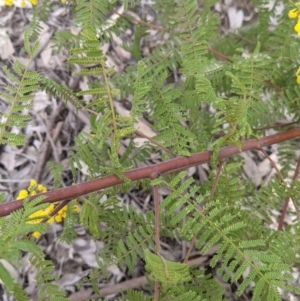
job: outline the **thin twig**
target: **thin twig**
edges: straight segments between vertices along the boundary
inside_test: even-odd
[[[60,133],[64,123],[64,121],[59,122],[55,126],[55,121],[58,115],[60,114],[64,107],[64,103],[62,102],[61,101],[57,108],[53,111],[51,116],[47,127],[48,129],[48,133],[46,141],[44,143],[43,147],[43,151],[41,152],[37,161],[37,164],[32,172],[32,178],[33,178],[38,182],[40,182],[42,174],[43,171],[47,160],[50,154],[52,147],[55,152],[54,145],[57,140],[59,135],[58,134]]]
[[[190,256],[196,240],[197,235],[196,233],[193,237],[191,242],[190,243],[189,248],[187,252],[184,260],[183,263],[187,263]]]
[[[276,164],[270,157],[263,149],[260,149],[260,150],[266,157],[270,162],[271,164],[275,169],[283,185],[287,188],[288,188],[288,187],[283,177]],[[294,205],[297,216],[297,217],[300,221],[300,213],[293,198],[291,198],[292,201]]]
[[[159,147],[165,151],[166,152],[170,154],[175,158],[178,156],[173,152],[167,148],[165,147],[160,143],[156,141],[152,138],[137,130],[135,130],[135,133],[144,138],[145,138],[155,145]]]
[[[216,176],[214,180],[214,181],[210,194],[210,198],[213,198],[214,195],[218,184],[221,173],[224,163],[224,161],[220,161],[220,163],[218,167]],[[187,262],[189,258],[193,248],[196,241],[196,238],[198,233],[196,233],[193,237],[193,238],[189,246],[189,248],[185,257],[184,262],[185,263]]]
[[[279,121],[277,122],[273,125],[261,127],[255,128],[253,128],[253,130],[258,131],[264,130],[271,129],[279,128],[288,126],[295,127],[299,126],[298,123],[299,123],[298,121],[290,122]]]
[[[60,210],[68,204],[71,200],[64,200],[64,201],[58,204],[55,208],[49,215],[52,217],[56,215]],[[48,221],[48,219],[45,219],[40,222],[43,222],[44,223]]]
[[[159,299],[159,293],[160,285],[158,281],[155,281],[154,294],[154,301],[158,301]]]
[[[216,176],[210,193],[210,198],[213,198],[214,195],[220,178],[222,169],[224,164],[224,161],[220,161],[220,163],[218,167]]]
[[[68,204],[71,200],[65,200],[63,201],[56,206],[55,209],[48,215],[51,217],[55,216],[60,210]],[[47,223],[50,218],[45,218],[43,219],[38,223]],[[33,233],[34,232],[29,232],[28,234],[27,232],[27,237],[30,237]]]
[[[154,203],[155,221],[155,250],[157,255],[161,254],[160,253],[160,224],[159,205],[159,199],[158,186],[156,185],[154,186],[153,187],[153,195]]]
[[[284,220],[287,210],[289,202],[289,198],[288,196],[285,200],[284,204],[282,208],[282,212],[279,220],[278,227],[278,231],[282,231],[283,230],[283,226]],[[294,182],[297,178],[299,174],[300,168],[300,156],[297,161],[297,163],[294,174],[292,178],[292,179]],[[293,184],[292,183],[290,189],[294,188],[293,187]]]
[[[143,26],[158,30],[158,31],[163,32],[170,32],[170,31],[162,27],[139,20],[136,19],[131,16],[128,16],[124,14],[119,13],[114,10],[112,12],[120,16],[131,20]],[[225,55],[212,48],[209,47],[207,48],[208,52],[209,52],[213,54],[221,60],[233,63],[234,61]],[[267,85],[271,87],[275,90],[280,93],[282,93],[282,89],[277,86],[270,81],[271,80],[266,80],[262,79]],[[188,40],[188,38],[184,37],[180,37],[184,40]],[[258,76],[258,74],[254,73],[254,75]]]
[[[157,255],[160,255],[160,224],[159,205],[159,198],[158,185],[154,185],[153,188],[154,209],[155,217],[155,251]],[[155,281],[154,297],[154,301],[158,301],[159,299],[159,290],[160,286],[158,281]],[[160,176],[158,174],[154,174],[151,178],[154,179]]]
[[[279,178],[282,183],[286,186],[284,179],[276,164],[268,154],[262,149],[260,149],[260,150],[264,155],[270,162],[273,167],[276,171]]]

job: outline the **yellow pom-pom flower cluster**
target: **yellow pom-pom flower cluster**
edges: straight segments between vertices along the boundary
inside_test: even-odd
[[[33,196],[37,194],[38,193],[42,193],[47,192],[47,188],[41,184],[37,184],[37,182],[33,179],[32,179],[27,190],[21,190],[18,195],[17,200],[20,200],[25,198],[29,196]],[[39,210],[29,216],[30,220],[26,223],[30,224],[34,224],[39,223],[45,218],[48,217],[58,203],[54,203],[56,204],[50,204],[47,208],[43,210]],[[51,217],[47,222],[49,223],[60,222],[67,216],[67,206],[64,207],[58,211],[56,215]],[[75,212],[79,212],[79,208],[78,205],[74,205],[71,209]],[[32,234],[35,238],[39,238],[41,234],[39,232],[35,232]]]
[[[14,6],[23,8],[28,7],[36,6],[38,4],[38,0],[0,0],[0,6]],[[66,3],[67,0],[61,0],[62,3]]]
[[[288,14],[288,17],[291,19],[297,19],[297,22],[295,26],[294,27],[295,32],[300,36],[300,2],[298,2],[295,4],[296,8],[291,9]],[[296,80],[299,85],[300,83],[300,66],[296,72]]]
[[[27,7],[31,7],[37,5],[38,1],[39,0],[0,0],[0,6],[14,6],[23,8]]]
[[[295,32],[300,36],[300,2],[298,2],[294,5],[296,5],[296,8],[291,9],[288,14],[288,17],[292,19],[297,19],[297,22],[295,26],[294,27]]]
[[[300,85],[300,66],[296,72],[296,80],[299,85]]]

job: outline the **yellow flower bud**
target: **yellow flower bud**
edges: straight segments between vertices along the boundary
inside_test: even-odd
[[[13,5],[13,1],[11,0],[4,0],[4,4],[8,6],[12,6]]]
[[[41,233],[39,232],[33,232],[32,235],[34,237],[37,239],[41,236]]]
[[[294,28],[294,29],[298,34],[299,36],[300,32],[300,19],[298,19],[298,21]]]
[[[37,184],[36,180],[32,179],[31,178],[29,186],[36,186]]]
[[[288,16],[288,17],[292,19],[297,18],[299,14],[299,10],[297,9],[293,9],[289,11]]]
[[[62,216],[59,214],[58,213],[55,217],[55,222],[60,223],[62,220]]]
[[[28,191],[26,190],[21,190],[18,195],[17,200],[20,200],[26,198],[28,195]]]
[[[47,192],[47,188],[44,186],[40,184],[39,184],[37,188],[38,191],[43,192]]]

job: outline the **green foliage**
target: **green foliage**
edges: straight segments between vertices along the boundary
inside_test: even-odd
[[[63,230],[59,238],[60,240],[65,242],[69,244],[71,244],[73,240],[77,237],[77,233],[74,228],[78,223],[79,219],[78,217],[78,213],[74,211],[74,202],[71,201],[67,206],[66,216],[63,221]]]
[[[59,163],[55,162],[48,162],[47,165],[51,174],[53,178],[53,183],[55,188],[57,189],[61,187],[61,183],[60,182],[61,178],[61,174],[63,170],[63,165]]]
[[[293,25],[287,17],[289,7],[287,3],[281,16],[276,16],[277,0],[270,11],[266,5],[269,1],[253,0],[258,12],[257,21],[225,35],[219,35],[219,19],[210,7],[219,1],[171,0],[156,1],[153,5],[157,18],[156,30],[169,38],[144,57],[140,47],[144,38],[150,36],[153,25],[141,20],[136,20],[125,11],[130,7],[135,8],[135,1],[123,0],[124,14],[116,13],[118,2],[105,0],[77,0],[73,4],[75,25],[80,33],[76,35],[67,30],[58,32],[53,39],[53,46],[60,51],[64,46],[68,51],[68,64],[74,75],[87,78],[88,86],[85,90],[75,91],[34,71],[29,71],[30,63],[39,50],[40,19],[46,17],[50,4],[46,1],[44,10],[40,7],[34,10],[32,22],[24,35],[24,49],[30,58],[25,66],[17,61],[4,69],[8,84],[0,95],[7,106],[0,119],[0,144],[24,145],[25,141],[21,131],[30,121],[29,111],[35,91],[40,89],[89,114],[90,129],[75,137],[75,145],[71,151],[69,164],[74,176],[85,165],[90,179],[114,174],[125,182],[121,185],[107,188],[80,199],[81,209],[79,219],[69,203],[63,231],[59,239],[71,243],[76,236],[74,228],[78,221],[88,229],[93,238],[104,242],[104,248],[97,256],[98,267],[79,283],[90,282],[95,292],[99,293],[99,283],[109,276],[109,267],[116,265],[132,274],[138,264],[144,264],[150,283],[148,290],[153,291],[153,280],[160,283],[159,300],[224,300],[224,287],[207,267],[191,267],[187,264],[169,261],[160,254],[155,254],[155,216],[152,209],[141,211],[138,207],[121,203],[116,194],[140,187],[148,193],[152,186],[163,187],[170,192],[160,203],[159,232],[162,240],[178,240],[187,242],[203,255],[218,245],[209,264],[225,282],[237,284],[236,296],[241,296],[251,290],[252,300],[281,300],[282,289],[299,296],[300,292],[292,276],[293,268],[299,268],[300,234],[298,204],[300,185],[298,180],[284,183],[276,177],[256,190],[242,175],[243,159],[238,156],[226,160],[218,170],[216,160],[221,148],[232,144],[241,148],[245,139],[255,139],[265,135],[265,130],[289,115],[299,124],[300,90],[295,81],[295,73],[299,65],[299,41],[293,33]],[[27,234],[36,231],[43,233],[47,230],[47,224],[29,224],[31,214],[46,207],[40,196],[31,202],[26,199],[23,208],[0,220],[0,247],[0,258],[12,262],[18,261],[23,251],[31,253],[31,262],[38,271],[36,279],[40,289],[39,300],[67,300],[66,294],[53,284],[56,279],[51,262],[45,259],[41,250]],[[211,150],[213,155],[207,181],[200,183],[185,172],[163,175],[156,179],[131,182],[124,176],[124,172],[145,163],[162,149],[155,141],[179,156],[188,156],[200,151]],[[134,40],[124,42],[123,48],[131,53],[137,64],[119,73],[109,66],[102,45],[134,26]],[[296,165],[296,154],[299,146],[297,141],[288,141],[278,147],[278,165],[285,180]],[[140,148],[135,145],[136,124],[145,117],[151,124],[155,137]],[[282,231],[275,231],[278,212],[286,198],[291,198],[296,210],[289,211],[293,221]],[[29,300],[1,262],[0,277],[7,289],[19,300]],[[48,164],[56,188],[60,187],[63,166],[53,162]],[[154,300],[141,292],[128,290],[123,296],[124,301]],[[117,106],[125,97],[132,101],[131,113],[125,116],[118,114]],[[269,31],[270,17],[277,19],[278,25]],[[168,153],[161,156],[162,160],[170,158]]]
[[[53,275],[54,268],[51,261],[45,260],[43,254],[38,254],[33,254],[30,259],[30,262],[36,267],[37,271],[36,280],[37,280],[37,284],[39,288],[39,292],[38,301],[53,301],[55,300],[60,301],[65,301],[70,300],[64,296],[66,296],[66,292],[60,290],[58,286],[50,282],[59,279]]]
[[[145,251],[146,270],[151,274],[152,278],[164,284],[177,284],[178,282],[182,282],[189,281],[191,278],[187,264],[178,263],[165,260],[162,256],[153,254],[148,250]]]
[[[1,245],[6,247],[0,247],[0,258],[9,262],[15,262],[21,259],[21,255],[23,251],[32,253],[35,256],[44,256],[39,246],[31,239],[26,236],[29,233],[36,231],[44,233],[49,226],[45,224],[29,224],[27,223],[32,213],[47,207],[48,204],[38,205],[43,198],[39,197],[30,203],[26,198],[24,202],[24,208],[14,212],[7,218],[0,219]],[[13,293],[17,301],[25,301],[30,300],[18,283],[16,283],[3,264],[0,261],[0,279],[2,280],[9,292]],[[47,299],[39,299],[43,301]]]
[[[9,109],[5,112],[3,112],[0,122],[0,144],[19,145],[25,145],[24,136],[20,132],[20,128],[24,127],[28,122],[30,118],[26,111],[32,106],[31,101],[35,93],[39,88],[38,84],[40,76],[37,72],[28,70],[30,64],[33,57],[37,52],[39,48],[39,44],[36,40],[31,46],[30,39],[32,35],[29,28],[24,34],[24,46],[29,58],[27,66],[16,60],[10,70],[6,66],[2,69],[11,83],[6,86],[6,92],[1,92],[0,96],[8,105]]]

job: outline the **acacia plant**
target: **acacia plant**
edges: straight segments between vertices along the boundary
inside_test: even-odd
[[[139,1],[77,0],[72,2],[72,15],[79,34],[75,35],[70,30],[58,31],[53,40],[58,51],[63,47],[68,48],[68,62],[73,75],[87,77],[89,85],[87,90],[75,91],[34,71],[29,71],[29,64],[39,50],[40,17],[45,18],[47,3],[39,3],[33,10],[33,18],[24,35],[24,46],[28,56],[28,65],[14,60],[12,68],[3,68],[10,83],[0,96],[9,106],[2,114],[0,126],[0,144],[24,145],[25,138],[20,130],[30,121],[30,115],[26,114],[31,106],[33,96],[41,89],[65,103],[89,113],[90,131],[80,133],[71,152],[69,163],[74,175],[83,162],[88,168],[90,181],[53,191],[32,195],[39,188],[33,182],[30,189],[16,201],[0,204],[0,258],[15,264],[24,251],[32,253],[30,261],[38,271],[36,278],[39,289],[39,300],[68,300],[66,293],[52,282],[55,278],[51,262],[46,259],[32,233],[45,233],[49,225],[46,221],[60,212],[64,206],[68,206],[63,233],[60,239],[70,243],[77,233],[72,229],[78,221],[88,229],[95,240],[103,240],[106,250],[98,255],[99,268],[92,271],[85,281],[91,282],[96,293],[100,294],[98,287],[99,281],[108,275],[107,268],[113,264],[127,268],[131,274],[138,262],[144,262],[152,296],[146,297],[136,291],[124,292],[124,300],[224,300],[224,287],[208,269],[190,265],[190,253],[195,250],[204,255],[214,246],[216,250],[210,262],[211,267],[219,266],[218,272],[225,282],[238,284],[237,296],[250,291],[253,300],[281,300],[281,294],[285,291],[298,295],[300,290],[291,274],[299,269],[300,235],[299,206],[300,184],[298,177],[300,166],[298,147],[300,109],[299,38],[300,3],[274,1],[272,8],[263,0],[252,0],[258,12],[256,21],[230,34],[221,35],[219,31],[219,18],[211,9],[217,0],[157,0],[152,4],[158,16],[155,24],[145,20],[137,20],[127,13],[128,5],[132,10]],[[134,57],[137,62],[120,74],[107,66],[106,57],[101,50],[102,44],[133,25],[135,29],[134,40],[123,45]],[[256,189],[242,174],[243,159],[238,153],[254,150],[263,154],[277,173],[266,185]],[[154,211],[138,212],[136,208],[119,204],[116,195],[133,187],[152,189]],[[166,238],[187,241],[189,246],[183,262],[169,262],[160,253],[160,240]],[[141,53],[140,42],[153,28],[168,35],[168,39],[145,56]],[[30,300],[23,290],[0,261],[0,278],[17,300]],[[208,180],[203,183],[187,175],[186,169],[209,162]],[[124,98],[131,100],[132,105],[129,117],[117,114],[116,105]],[[137,125],[141,116],[148,120],[155,135],[149,138]],[[278,164],[269,157],[265,147],[278,143]],[[55,182],[61,175],[59,164],[49,163]],[[151,165],[148,160],[153,153],[161,154],[159,163]],[[163,198],[159,196],[159,187],[167,187],[171,194]],[[67,204],[75,198],[80,204],[79,213]],[[130,141],[126,150],[120,155],[121,140],[126,138]],[[134,142],[138,135],[149,141],[138,147]],[[292,223],[284,224],[286,214],[291,216]],[[118,5],[123,5],[124,13],[117,13]],[[270,28],[270,19],[276,20],[276,27]],[[290,123],[280,123],[287,115]],[[279,221],[276,229],[269,224]],[[273,129],[273,134],[268,136],[267,129]],[[118,18],[108,19],[113,12]],[[50,211],[49,203],[56,204]],[[99,202],[105,194],[107,200]]]

